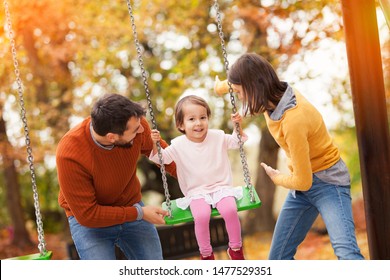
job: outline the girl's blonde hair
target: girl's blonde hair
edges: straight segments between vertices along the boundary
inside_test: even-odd
[[[184,114],[183,109],[185,104],[188,103],[195,104],[201,106],[205,108],[207,112],[207,117],[210,118],[211,114],[211,110],[209,106],[206,101],[202,98],[198,96],[194,95],[189,95],[184,97],[178,101],[175,107],[175,118],[176,126],[181,133],[185,134],[185,131],[180,129],[179,127],[183,125],[184,121]]]

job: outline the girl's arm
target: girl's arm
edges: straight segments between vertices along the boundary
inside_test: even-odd
[[[231,114],[231,119],[234,125],[234,130],[236,130],[236,124],[238,124],[239,128],[239,134],[242,135],[243,135],[243,132],[241,124],[242,123],[242,119],[241,115],[237,112],[233,114]]]
[[[237,112],[233,114],[231,114],[231,119],[233,123],[234,129],[233,127],[233,131],[231,135],[226,135],[228,142],[228,149],[235,149],[239,148],[238,134],[239,136],[240,134],[242,142],[246,142],[248,139],[248,137],[243,130],[241,125],[242,119],[242,118]],[[238,131],[237,133],[236,125],[237,123],[239,127]]]
[[[155,129],[151,130],[151,137],[153,144],[153,148],[151,156],[154,156],[158,151],[157,145],[156,143],[161,140],[161,137],[159,131]]]
[[[161,138],[159,131],[155,129],[153,129],[150,136],[153,143],[153,147],[151,153],[150,151],[149,159],[158,164],[160,164],[160,161],[159,156],[157,156],[158,153],[157,142],[160,141],[161,147],[162,159],[164,164],[167,165],[171,164],[174,160],[170,151],[172,147],[167,145],[166,144]]]

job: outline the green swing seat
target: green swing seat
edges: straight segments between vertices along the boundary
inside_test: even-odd
[[[165,221],[167,225],[171,225],[188,222],[193,221],[193,217],[191,212],[189,208],[184,210],[176,206],[176,200],[171,200],[171,217],[165,217]],[[253,188],[253,187],[242,186],[243,192],[243,196],[240,200],[236,201],[237,203],[237,210],[242,211],[257,208],[261,206],[261,201],[257,193],[253,190],[254,200],[252,203],[250,193],[250,188]],[[216,208],[212,208],[211,216],[216,216],[221,215]],[[161,205],[164,210],[169,210],[165,202]]]
[[[52,251],[46,251],[44,254],[38,253],[27,255],[10,258],[7,259],[9,260],[50,260],[52,257]]]

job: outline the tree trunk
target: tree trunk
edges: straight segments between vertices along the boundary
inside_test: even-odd
[[[273,215],[273,210],[275,187],[274,183],[271,180],[260,165],[262,161],[276,169],[277,165],[278,153],[279,147],[269,132],[266,126],[262,126],[261,131],[260,147],[258,159],[258,174],[255,185],[255,188],[262,202],[262,207],[248,211],[246,218],[243,222],[243,226],[245,234],[251,234],[256,232],[273,231],[275,224],[275,219]]]
[[[14,164],[14,157],[12,151],[12,147],[8,140],[6,132],[6,125],[4,119],[3,120],[2,108],[0,108],[0,143],[4,174],[5,182],[7,206],[13,225],[14,232],[12,241],[12,245],[22,248],[33,245],[28,232],[25,225],[25,219],[23,212],[21,201],[20,188],[17,175],[16,168]]]

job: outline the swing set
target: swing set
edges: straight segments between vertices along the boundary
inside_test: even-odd
[[[20,75],[19,65],[17,57],[14,35],[9,7],[7,0],[4,0],[4,6],[6,17],[6,23],[11,44],[12,55],[18,91],[19,101],[21,109],[21,117],[23,122],[31,177],[37,228],[39,244],[38,243],[39,253],[11,258],[21,260],[48,260],[52,258],[52,251],[47,251],[44,236],[43,224],[40,209],[38,193],[36,182],[31,143],[30,142],[29,131],[24,103],[23,90],[23,84]],[[163,162],[160,143],[158,141],[157,145],[165,197],[165,201],[162,206],[170,214],[165,218],[166,224],[171,225],[193,221],[193,217],[190,210],[183,210],[177,207],[175,200],[170,200],[170,196],[167,181],[165,167]],[[260,199],[250,181],[249,171],[246,158],[243,147],[243,142],[239,133],[239,125],[236,123],[237,136],[239,141],[241,161],[243,166],[245,181],[246,185],[242,186],[243,192],[243,198],[236,202],[238,211],[247,210],[260,207],[261,203]],[[132,6],[130,0],[126,0],[137,53],[138,62],[142,72],[142,76],[150,115],[153,129],[157,129],[157,125],[155,120],[147,76],[142,57],[142,52],[138,37]],[[220,40],[223,54],[225,68],[228,72],[229,63],[227,59],[227,55],[222,28],[221,14],[217,0],[213,2],[217,13],[217,20]],[[230,98],[233,108],[233,113],[237,112],[232,88],[229,84],[229,90]],[[217,209],[213,209],[210,216],[216,216],[220,214]]]
[[[366,87],[379,93],[383,91],[383,79],[378,81],[379,78],[365,76],[367,70],[350,73],[353,82],[352,93],[359,97],[354,103],[357,116],[356,126],[358,139],[367,144],[359,146],[359,150],[366,161],[369,156],[375,157],[375,153],[367,151],[378,149],[378,145],[385,150],[387,146],[382,145],[387,142],[370,141],[370,139],[388,139],[388,127],[382,117],[378,117],[377,112],[383,113],[383,103],[378,97],[378,101],[369,97],[366,103]],[[366,35],[372,30],[371,19],[366,22],[354,19],[360,16],[365,15],[367,11],[365,9],[369,8],[369,12],[373,13],[374,1],[360,0],[356,3],[348,0],[342,0],[347,43],[347,54],[351,55],[349,67],[364,65],[363,69],[369,69],[383,73],[377,67],[378,63],[371,62],[372,58],[378,59],[378,48],[377,39],[374,35],[374,43],[356,34],[356,30],[367,30]],[[20,260],[48,260],[52,258],[52,251],[47,251],[44,237],[43,224],[40,209],[30,140],[23,95],[23,85],[21,80],[11,19],[7,0],[4,0],[4,4],[7,28],[11,44],[11,48],[22,119],[25,133],[25,139],[31,176],[39,244],[38,245],[39,253],[12,258]],[[390,246],[387,232],[376,225],[387,224],[390,211],[384,211],[376,203],[367,208],[367,215],[378,213],[375,217],[380,222],[372,224],[371,219],[368,219],[368,237],[374,259],[387,259]],[[383,201],[382,206],[389,210],[389,204],[384,203],[389,196],[384,188],[389,186],[389,181],[381,175],[388,173],[388,158],[372,170],[366,165],[364,159],[361,163],[362,167],[363,189],[364,187],[369,195],[365,202],[369,206],[372,198]],[[175,200],[170,200],[164,164],[162,163],[161,147],[158,143],[158,151],[166,201],[162,205],[170,214],[166,219],[166,223],[171,225],[190,221],[194,219],[189,210],[182,210],[177,208]],[[241,139],[238,133],[240,145],[240,154],[244,172],[245,186],[242,187],[244,191],[244,197],[242,201],[238,201],[237,206],[238,210],[249,210],[260,206],[261,202],[250,181],[250,177]],[[153,128],[157,128],[152,106],[151,97],[148,85],[146,71],[143,65],[142,53],[137,34],[131,3],[127,0],[127,4],[136,48],[138,61],[140,66]],[[214,0],[214,7],[217,13],[218,28],[226,72],[230,71],[223,37],[222,24],[218,1]],[[369,60],[358,60],[352,55],[356,44],[350,43],[357,37],[362,38],[359,42],[360,53],[370,53]],[[390,0],[379,0],[380,5],[390,28]],[[369,130],[370,136],[366,136],[359,126],[367,122],[377,124],[381,129]],[[229,85],[229,92],[234,114],[236,111],[235,102],[231,85]],[[368,107],[366,111],[372,112],[368,115],[360,115],[360,107]],[[366,185],[384,186],[380,188],[368,189]],[[368,87],[359,84],[363,80],[372,86]],[[213,210],[212,216],[217,216],[218,212]],[[368,106],[373,106],[371,111]]]
[[[27,122],[25,106],[24,105],[23,88],[23,84],[20,76],[20,72],[19,67],[16,50],[16,46],[12,26],[11,18],[9,10],[8,2],[4,0],[4,6],[6,18],[6,22],[8,30],[10,41],[15,74],[16,76],[17,89],[19,98],[19,102],[21,109],[21,118],[23,123],[25,135],[25,140],[27,152],[27,157],[30,171],[33,194],[35,212],[38,237],[39,244],[38,245],[39,253],[12,258],[10,259],[27,260],[47,260],[51,259],[52,255],[52,251],[48,251],[46,248],[46,243],[44,238],[44,234],[42,218],[40,210],[39,199],[36,181],[32,150],[29,134],[28,122]]]
[[[176,200],[170,200],[170,196],[167,181],[165,167],[164,167],[160,143],[158,142],[157,144],[160,169],[162,176],[165,197],[165,201],[162,206],[169,213],[165,220],[166,224],[170,225],[193,221],[193,217],[190,209],[183,210],[177,207]],[[241,161],[243,167],[245,186],[242,186],[243,192],[243,198],[237,201],[237,210],[240,211],[247,210],[260,207],[261,202],[251,182],[248,165],[243,147],[243,142],[239,130],[239,125],[237,122],[235,128],[237,132],[237,136],[239,141]],[[157,129],[157,126],[154,114],[151,100],[151,96],[148,84],[146,71],[144,65],[141,53],[142,53],[138,37],[133,11],[130,0],[127,0],[127,4],[132,28],[139,66],[140,66],[148,105],[149,112],[153,129]],[[216,13],[217,23],[226,73],[229,69],[229,63],[227,57],[227,53],[224,40],[224,34],[222,28],[221,14],[218,3],[218,0],[214,0],[214,6]],[[237,112],[235,101],[231,84],[229,84],[229,89],[230,99],[233,109],[233,113]],[[211,216],[216,216],[220,215],[217,209],[213,207]]]

